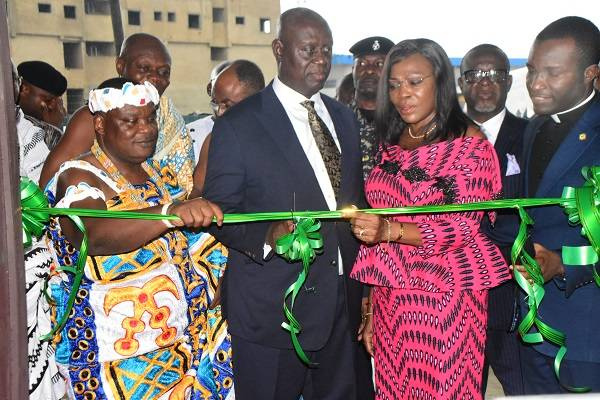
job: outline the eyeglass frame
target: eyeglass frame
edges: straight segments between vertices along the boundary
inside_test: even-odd
[[[211,99],[208,105],[212,108],[211,109],[215,115],[218,114],[219,110],[223,107],[225,112],[230,108],[236,105],[238,103],[230,101],[226,102],[217,102],[213,99]]]
[[[482,81],[487,78],[490,82],[495,83],[503,83],[507,81],[510,75],[508,70],[504,69],[491,69],[486,71],[479,69],[470,69],[472,70],[465,71],[462,75],[466,83],[471,84],[476,84]],[[483,75],[473,82],[466,75],[473,72]],[[499,76],[498,73],[502,73]],[[504,75],[502,78],[502,74]]]
[[[403,87],[405,83],[408,83],[408,87],[413,89],[417,87],[422,84],[425,79],[435,76],[432,74],[429,75],[402,80],[398,80],[394,78],[388,78],[388,84],[389,90],[398,90]],[[391,83],[392,80],[396,81],[396,83]]]

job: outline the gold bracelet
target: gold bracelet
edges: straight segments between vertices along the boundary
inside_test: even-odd
[[[397,236],[396,241],[400,241],[403,238],[404,234],[404,226],[402,222],[400,222],[400,233],[398,237]]]
[[[387,238],[386,242],[389,243],[391,239],[391,223],[387,218],[383,218],[383,219],[387,224]]]

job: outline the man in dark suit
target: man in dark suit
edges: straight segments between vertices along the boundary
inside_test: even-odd
[[[517,198],[522,196],[520,164],[521,166],[522,135],[528,121],[515,116],[506,110],[505,105],[507,94],[513,84],[508,57],[499,47],[489,44],[481,44],[468,51],[461,63],[458,81],[466,103],[468,116],[476,122],[495,148],[501,167],[503,194],[505,198]],[[523,393],[523,385],[520,364],[520,345],[518,336],[514,331],[516,323],[517,295],[515,282],[511,280],[489,291],[487,336],[482,390],[485,395],[489,367],[491,366],[501,384],[506,395],[518,395]],[[500,248],[506,260],[510,264],[510,249],[518,230],[518,216],[515,210],[502,210],[497,213],[497,218],[493,227],[487,218],[481,226]]]
[[[216,202],[226,213],[334,209],[364,204],[358,125],[350,109],[320,93],[331,68],[332,35],[326,21],[314,11],[297,7],[281,15],[277,37],[272,45],[278,68],[278,75],[266,89],[244,100],[216,121],[210,149],[204,196]],[[302,363],[292,348],[289,333],[280,327],[284,317],[282,306],[285,291],[296,279],[301,269],[301,263],[290,264],[272,253],[276,239],[294,228],[290,221],[231,225],[214,230],[214,235],[231,249],[225,278],[223,305],[231,333],[236,395],[237,399],[296,400],[301,395],[306,399],[356,399],[357,377],[355,371],[356,339],[360,316],[362,286],[348,277],[358,250],[358,242],[353,238],[347,221],[322,221],[320,230],[324,241],[323,252],[313,262],[305,284],[294,304],[294,313],[303,327],[298,339],[312,362],[319,364],[316,368],[309,368]]]
[[[527,86],[537,117],[530,122],[524,135],[524,188],[526,196],[545,198],[560,197],[565,186],[580,187],[584,182],[581,172],[582,167],[600,165],[600,98],[593,88],[593,81],[598,72],[600,59],[600,31],[591,21],[578,17],[565,17],[551,23],[537,35],[528,58]],[[585,246],[590,244],[581,234],[581,226],[571,226],[561,207],[540,207],[531,209],[529,213],[535,222],[530,234],[535,248],[535,257],[540,265],[545,282],[545,295],[538,310],[539,319],[566,335],[567,353],[561,364],[560,373],[561,383],[556,378],[553,369],[557,347],[547,342],[540,344],[523,346],[522,360],[525,392],[529,394],[559,393],[566,391],[561,384],[573,386],[589,386],[594,391],[600,391],[600,347],[596,344],[600,327],[600,289],[593,282],[593,270],[600,270],[597,264],[580,266],[567,264],[562,258],[563,246]],[[523,266],[515,266],[520,271],[524,272]]]

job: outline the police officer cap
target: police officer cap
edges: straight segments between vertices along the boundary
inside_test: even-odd
[[[20,76],[26,81],[32,85],[44,90],[55,96],[62,96],[66,90],[67,86],[67,80],[63,75],[48,63],[41,61],[26,61],[18,65],[17,69]]]
[[[376,36],[363,39],[354,44],[349,50],[353,55],[355,57],[371,54],[387,54],[394,44],[390,39],[383,37],[379,36]]]

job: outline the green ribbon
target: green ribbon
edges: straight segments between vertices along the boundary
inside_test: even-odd
[[[515,269],[515,280],[525,292],[529,310],[519,326],[519,332],[526,343],[540,343],[546,339],[559,347],[554,364],[555,375],[559,378],[560,364],[567,350],[565,334],[547,325],[536,316],[544,293],[544,280],[539,265],[524,249],[528,228],[533,222],[523,208],[558,205],[563,207],[572,225],[582,224],[582,233],[590,242],[591,246],[570,247],[564,246],[562,250],[563,263],[567,265],[592,265],[597,262],[600,251],[600,212],[598,208],[600,201],[600,167],[583,167],[582,172],[586,183],[580,188],[565,187],[562,198],[523,199],[496,200],[472,203],[355,210],[367,213],[382,215],[408,215],[428,213],[442,213],[491,210],[507,208],[517,208],[521,219],[519,231],[511,252],[513,264],[522,264],[533,281],[532,285]],[[302,261],[303,268],[295,282],[285,291],[283,309],[287,321],[282,323],[282,327],[289,331],[294,348],[301,360],[308,365],[313,366],[299,344],[298,335],[301,331],[301,324],[293,315],[294,302],[308,275],[311,263],[321,250],[323,243],[318,231],[320,224],[314,219],[334,219],[345,218],[349,211],[337,210],[331,211],[275,212],[240,214],[225,214],[223,223],[239,223],[293,219],[296,223],[294,231],[277,240],[276,252],[291,262]],[[23,240],[25,245],[30,244],[32,236],[40,236],[51,215],[63,215],[71,218],[84,235],[76,268],[62,268],[74,274],[72,287],[64,316],[44,339],[48,339],[64,326],[82,277],[87,253],[87,236],[84,225],[78,217],[115,218],[154,220],[177,220],[178,216],[126,211],[116,211],[64,208],[49,208],[46,198],[32,181],[23,178],[20,185],[23,217]],[[600,287],[600,277],[594,267],[593,271],[596,284]],[[588,388],[567,388],[573,391],[586,391]],[[530,332],[534,325],[538,332]]]
[[[320,226],[320,222],[310,218],[295,218],[295,226],[294,231],[279,238],[276,242],[275,252],[288,261],[293,262],[302,261],[302,269],[295,282],[288,287],[284,294],[283,310],[287,321],[280,324],[285,330],[289,331],[294,349],[300,360],[312,368],[318,365],[311,362],[299,343],[298,336],[302,329],[300,323],[293,314],[293,309],[296,298],[303,286],[310,270],[310,265],[316,257],[316,254],[322,253],[323,243],[323,239],[319,232]],[[289,308],[287,301],[289,297]]]
[[[26,177],[22,177],[20,181],[20,195],[22,211],[22,221],[23,243],[25,248],[31,246],[32,242],[32,237],[37,237],[41,236],[49,220],[49,214],[45,212],[49,206],[47,198],[37,185],[30,179]],[[41,210],[42,211],[31,211],[29,208]]]
[[[31,246],[32,242],[32,237],[40,237],[49,221],[49,216],[54,214],[48,211],[52,210],[49,206],[47,198],[37,185],[30,179],[26,177],[21,177],[20,184],[20,191],[22,218],[23,244],[25,248]],[[79,252],[79,258],[74,268],[70,267],[57,268],[57,271],[71,272],[74,276],[72,285],[73,289],[70,293],[68,298],[66,311],[57,322],[49,333],[41,337],[41,341],[51,340],[57,332],[63,328],[73,304],[84,273],[84,268],[87,255],[87,249],[88,245],[87,234],[84,224],[78,216],[65,214],[74,222],[76,226],[83,234],[83,238]],[[46,298],[52,303],[51,299],[47,292],[47,287],[48,281],[46,280],[43,291]]]

